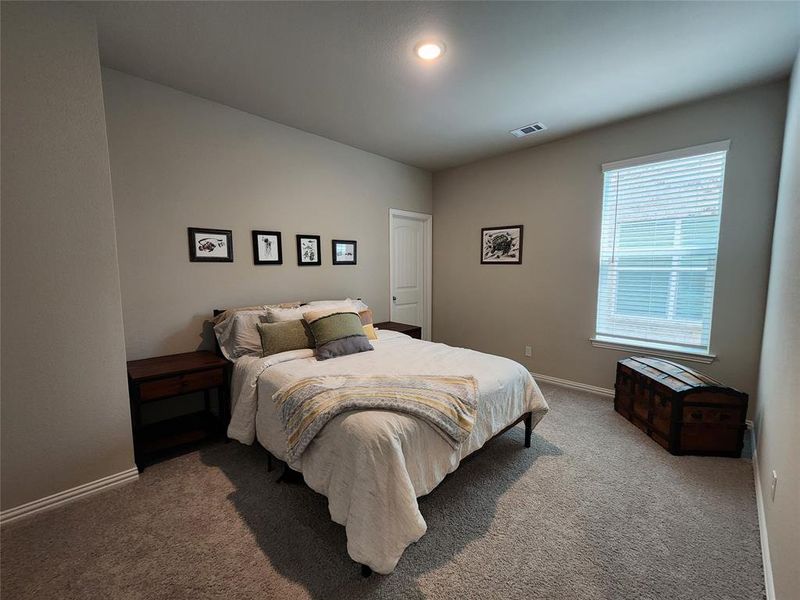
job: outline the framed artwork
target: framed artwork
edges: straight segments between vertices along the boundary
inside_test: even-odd
[[[252,230],[253,257],[255,265],[278,265],[282,264],[282,248],[281,233],[276,231],[270,231]]]
[[[357,265],[357,241],[353,240],[332,240],[332,265]]]
[[[521,264],[522,258],[523,225],[493,227],[481,228],[481,264]]]
[[[233,255],[232,230],[197,228],[189,227],[188,232],[189,254],[191,262],[233,262],[234,258]]]
[[[321,253],[320,236],[312,235],[306,235],[296,234],[297,248],[297,258],[299,266],[317,266],[321,265]]]

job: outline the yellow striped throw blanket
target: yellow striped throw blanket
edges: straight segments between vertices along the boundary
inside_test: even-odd
[[[473,377],[449,376],[380,376],[332,375],[305,378],[284,387],[273,396],[287,436],[287,455],[290,461],[298,459],[314,438],[331,419],[346,411],[374,409],[402,412],[421,418],[434,427],[454,448],[466,440],[472,431],[477,411],[478,385]]]

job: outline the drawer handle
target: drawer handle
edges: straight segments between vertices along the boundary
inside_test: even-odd
[[[691,413],[691,417],[696,420],[701,420],[703,415],[702,414],[701,412],[697,411]]]
[[[730,415],[726,413],[721,413],[719,416],[719,420],[721,421],[725,421],[729,419],[730,417]]]

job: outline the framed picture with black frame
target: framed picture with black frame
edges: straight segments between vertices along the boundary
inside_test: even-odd
[[[488,227],[481,229],[481,264],[521,264],[522,260],[523,225]]]
[[[213,229],[188,227],[189,258],[191,262],[234,262],[233,252],[232,230]]]
[[[334,240],[332,242],[332,265],[357,265],[357,240]]]
[[[314,235],[296,234],[297,252],[298,266],[321,266],[321,245],[320,236]]]
[[[253,258],[255,265],[282,265],[282,246],[281,233],[276,231],[252,230]]]

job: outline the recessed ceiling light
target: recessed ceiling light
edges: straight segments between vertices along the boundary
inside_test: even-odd
[[[423,60],[430,61],[434,60],[442,56],[445,51],[445,47],[442,42],[434,41],[425,41],[417,44],[414,49],[416,55]]]

